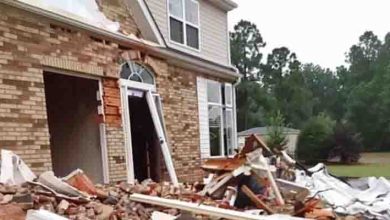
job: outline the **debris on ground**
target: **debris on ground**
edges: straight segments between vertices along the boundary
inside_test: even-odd
[[[94,219],[101,220],[154,219],[170,220],[177,219],[249,219],[257,220],[280,219],[300,219],[304,218],[317,219],[390,219],[390,182],[384,178],[368,178],[356,181],[351,185],[330,175],[322,163],[308,170],[283,151],[273,152],[258,136],[252,135],[247,140],[244,147],[232,158],[211,159],[204,162],[202,168],[210,174],[203,182],[185,183],[176,186],[168,182],[156,183],[149,179],[131,184],[123,182],[104,185],[94,184],[82,170],[75,170],[65,177],[59,178],[52,171],[45,172],[36,177],[24,162],[11,151],[2,150],[0,181],[0,220],[22,219],[33,220],[83,220]]]

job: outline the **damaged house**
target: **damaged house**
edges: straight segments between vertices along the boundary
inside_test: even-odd
[[[135,181],[150,178],[156,181],[169,179],[173,182],[199,180],[204,176],[200,167],[204,159],[232,154],[236,145],[235,98],[234,88],[240,76],[230,63],[227,13],[238,5],[229,0],[96,0],[0,0],[0,148],[14,151],[38,174],[51,169],[59,176],[63,176],[78,168],[82,169],[96,182],[106,183],[121,180]]]

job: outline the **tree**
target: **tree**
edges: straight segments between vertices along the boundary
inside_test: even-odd
[[[286,126],[284,117],[283,116],[279,111],[277,111],[272,115],[271,115],[268,122],[269,126],[267,127],[268,135],[267,140],[266,138],[267,145],[270,149],[276,153],[277,153],[285,149],[288,142],[286,135],[284,130]]]
[[[244,80],[259,80],[259,73],[262,56],[260,49],[266,46],[260,33],[255,24],[245,20],[241,20],[234,27],[234,32],[230,33],[231,59],[232,64],[234,65],[243,76]]]
[[[267,62],[262,68],[261,75],[264,86],[271,95],[275,97],[276,101],[276,110],[280,110],[285,117],[287,122],[294,127],[298,128],[302,126],[302,122],[306,121],[312,114],[312,104],[311,100],[312,96],[311,92],[306,88],[304,77],[301,71],[301,64],[297,58],[296,54],[292,52],[286,47],[280,47],[273,50],[271,54],[268,55]]]
[[[327,160],[329,152],[331,148],[330,142],[330,138],[333,132],[335,121],[328,116],[324,114],[320,114],[320,115],[310,118],[305,125],[300,134],[298,139],[297,154],[298,158],[303,161],[309,164],[316,163],[319,161],[323,161]]]
[[[356,130],[362,134],[363,142],[366,150],[386,150],[390,149],[390,142],[389,140],[390,128],[389,114],[390,92],[389,88],[390,80],[390,74],[389,70],[390,60],[390,35],[387,34],[383,43],[371,32],[366,32],[359,38],[359,42],[351,47],[348,57],[351,65],[349,69],[349,74],[344,76],[345,86],[344,90],[346,97],[346,119],[351,122]]]
[[[340,103],[338,101],[338,97],[339,89],[338,80],[335,75],[331,70],[322,68],[321,66],[312,64],[305,64],[302,68],[302,74],[304,78],[305,85],[310,91],[312,95],[312,99],[311,99],[313,107],[312,111],[313,115],[317,115],[323,112],[329,115],[333,118],[338,119],[343,117],[339,115],[339,111],[338,107]]]
[[[238,85],[237,90],[237,99],[236,103],[237,107],[237,126],[239,131],[259,126],[265,126],[268,112],[273,111],[275,104],[275,99],[271,96],[269,96],[265,89],[261,86],[259,82],[253,81],[248,81],[244,80]]]
[[[331,148],[332,148],[329,154],[329,158],[330,157],[340,156],[340,162],[348,164],[358,162],[362,148],[362,142],[360,134],[355,132],[350,124],[345,121],[340,121],[342,122],[337,123],[333,134],[330,141]]]

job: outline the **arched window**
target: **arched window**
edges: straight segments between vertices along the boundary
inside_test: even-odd
[[[135,62],[133,62],[129,61],[122,65],[120,76],[123,79],[125,79],[137,82],[149,84],[153,85],[155,84],[154,79],[154,77],[151,71],[147,68]]]

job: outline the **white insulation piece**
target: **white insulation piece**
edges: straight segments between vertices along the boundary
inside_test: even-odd
[[[92,25],[112,32],[117,32],[120,26],[118,22],[114,22],[105,17],[105,15],[100,11],[98,6],[95,0],[18,0],[21,2],[58,14]]]

